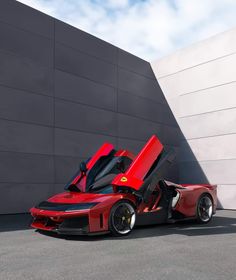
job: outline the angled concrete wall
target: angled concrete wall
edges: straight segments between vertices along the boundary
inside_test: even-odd
[[[231,209],[236,209],[236,78],[235,74],[236,58],[236,28],[179,51],[174,54],[152,63],[152,66],[162,89],[179,124],[183,134],[183,138],[181,142],[180,171],[180,182],[196,182],[200,179],[201,183],[208,182],[218,184],[219,207]],[[206,177],[199,176],[199,165]]]
[[[89,156],[105,141],[111,141],[117,148],[123,147],[137,152],[153,132],[158,135],[167,147],[173,146],[177,151],[179,144],[179,129],[151,68],[149,63],[84,32],[52,18],[13,0],[1,0],[0,5],[0,146],[0,189],[1,195],[0,214],[27,212],[31,206],[56,192],[63,190],[63,186],[78,168],[80,161]],[[174,165],[169,175],[169,179],[178,180],[178,169]]]

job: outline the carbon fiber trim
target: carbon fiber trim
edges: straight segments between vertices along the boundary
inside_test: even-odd
[[[78,210],[82,210],[89,209],[98,204],[99,203],[82,203],[76,204],[60,203],[56,203],[45,201],[44,201],[37,205],[36,208],[44,210],[55,211],[59,211]]]

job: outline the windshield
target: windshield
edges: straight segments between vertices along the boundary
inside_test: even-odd
[[[88,191],[91,192],[98,192],[99,189],[101,194],[101,189],[105,189],[102,191],[108,191],[108,189],[110,194],[111,189],[113,190],[112,186],[108,187],[116,176],[117,174],[125,172],[131,164],[132,160],[127,157],[115,157],[110,160],[110,161],[106,166],[102,168],[95,178],[93,184],[90,185]]]
[[[109,194],[114,193],[114,190],[112,185],[107,185],[105,186],[104,186],[96,190],[92,189],[91,192],[94,193],[105,194]]]

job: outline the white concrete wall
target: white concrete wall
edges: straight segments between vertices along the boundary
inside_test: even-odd
[[[183,134],[183,138],[181,142],[180,167],[180,182],[187,183],[210,182],[218,185],[218,189],[219,207],[230,209],[236,209],[236,29],[233,29],[198,43],[152,63],[152,67],[167,100],[175,116]]]

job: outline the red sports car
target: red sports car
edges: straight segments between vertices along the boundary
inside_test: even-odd
[[[110,232],[116,236],[123,236],[129,234],[135,225],[145,225],[165,223],[187,219],[194,219],[201,223],[205,223],[209,222],[216,210],[217,197],[215,185],[181,185],[166,181],[161,176],[162,170],[167,168],[169,164],[173,161],[173,153],[165,151],[163,146],[157,137],[153,135],[146,144],[137,156],[126,150],[115,150],[112,144],[107,143],[103,144],[97,152],[86,162],[81,162],[79,171],[70,181],[65,188],[65,192],[58,194],[41,203],[30,210],[33,217],[32,227],[40,230],[51,231],[61,234],[73,234],[77,235],[86,234],[96,234]]]

